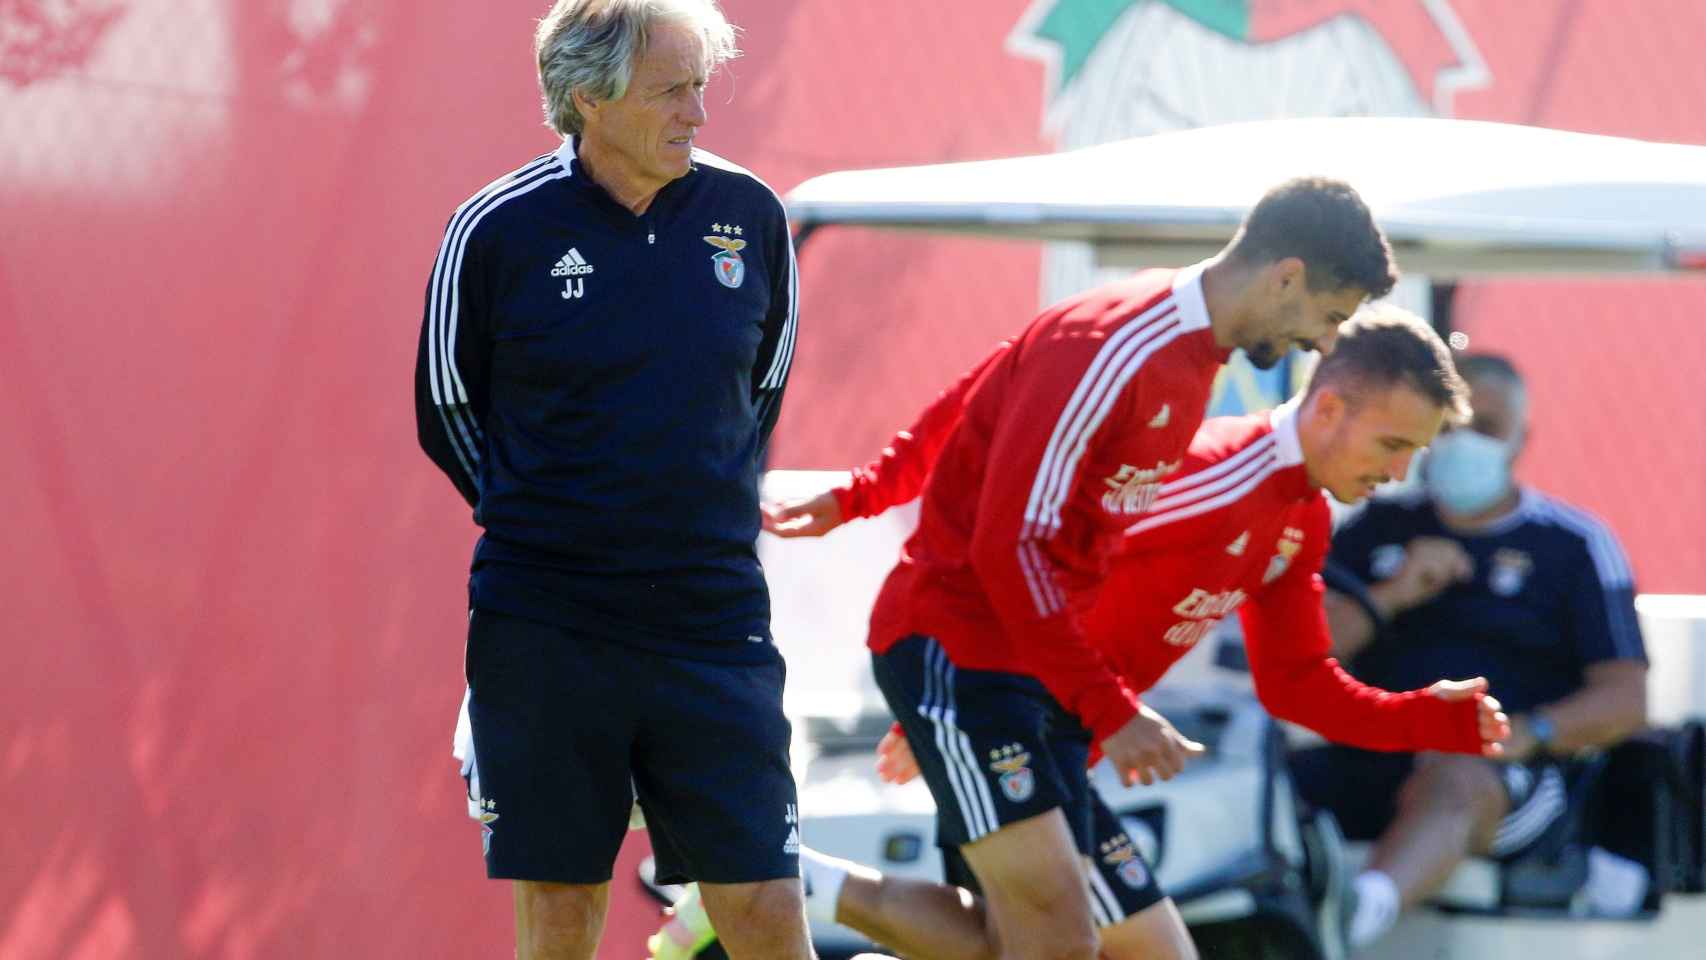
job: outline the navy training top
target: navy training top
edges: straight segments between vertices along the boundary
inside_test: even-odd
[[[797,323],[797,277],[786,214],[777,195],[753,174],[697,149],[689,173],[663,187],[644,214],[634,215],[584,173],[570,137],[562,147],[491,183],[459,207],[449,222],[428,287],[416,372],[417,428],[422,447],[468,501],[484,534],[475,550],[470,585],[472,606],[563,626],[571,631],[670,654],[738,663],[772,659],[768,591],[754,547],[759,528],[757,476],[787,379]]]
[[[1517,508],[1487,529],[1471,535],[1446,529],[1430,500],[1418,493],[1372,502],[1334,534],[1331,558],[1370,585],[1394,576],[1403,564],[1407,543],[1420,536],[1454,539],[1475,564],[1471,579],[1448,588],[1432,600],[1396,616],[1383,637],[1358,654],[1348,667],[1359,680],[1390,689],[1413,689],[1440,680],[1487,676],[1492,693],[1510,713],[1526,712],[1574,693],[1584,684],[1583,670],[1591,663],[1615,659],[1645,659],[1644,645],[1633,604],[1635,589],[1629,564],[1614,535],[1599,519],[1544,494],[1524,488]]]

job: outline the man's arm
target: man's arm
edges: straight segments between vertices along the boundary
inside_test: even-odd
[[[968,394],[1013,342],[1005,341],[928,405],[912,426],[897,432],[878,457],[853,471],[847,483],[813,496],[764,506],[764,529],[784,538],[822,536],[848,520],[873,516],[918,497],[938,456],[960,420]]]
[[[918,497],[939,454],[961,417],[968,394],[985,374],[1013,345],[1008,339],[941,393],[921,413],[912,426],[896,433],[877,458],[854,471],[848,483],[834,491],[844,516],[848,519],[872,516]]]
[[[1391,578],[1369,584],[1366,590],[1367,598],[1383,620],[1388,621],[1431,600],[1453,584],[1473,576],[1473,561],[1456,541],[1435,537],[1418,537],[1408,541],[1402,566]],[[1377,623],[1361,603],[1337,592],[1329,592],[1324,601],[1326,619],[1330,630],[1332,654],[1348,661],[1362,651],[1377,633]]]
[[[1140,384],[1129,384],[1099,421],[1085,416],[1073,401],[1090,361],[1080,346],[1066,341],[1035,345],[1005,383],[1001,406],[1008,412],[993,425],[986,475],[976,495],[976,524],[970,549],[970,563],[1004,628],[1024,655],[1029,672],[1040,680],[1061,705],[1079,717],[1101,743],[1138,715],[1137,697],[1113,671],[1086,636],[1071,601],[1071,593],[1094,586],[1083,572],[1060,568],[1055,550],[1092,542],[1096,531],[1084,528],[1093,520],[1065,507],[1084,478],[1084,464],[1098,460],[1096,446],[1124,439],[1123,422],[1130,418]],[[1122,451],[1113,461],[1144,462],[1143,451]]]
[[[766,238],[766,255],[769,263],[775,265],[769,306],[762,338],[752,373],[752,397],[758,423],[760,451],[766,448],[778,418],[795,348],[799,299],[797,261],[785,213],[779,209],[770,233]]]
[[[1256,693],[1272,715],[1310,728],[1332,741],[1366,749],[1497,754],[1494,744],[1509,732],[1496,700],[1482,696],[1486,681],[1442,682],[1425,689],[1393,692],[1363,684],[1348,675],[1330,655],[1328,629],[1322,602],[1323,587],[1318,572],[1322,565],[1328,528],[1325,503],[1309,524],[1309,547],[1288,572],[1255,593],[1240,610]]]
[[[428,285],[415,374],[415,402],[418,440],[426,455],[446,473],[470,507],[478,506],[480,468],[487,448],[483,425],[488,408],[490,349],[482,292],[477,281],[479,257],[463,222],[463,212],[459,210],[448,226]]]
[[[1510,750],[1513,759],[1526,759],[1540,749],[1534,730],[1537,714],[1551,724],[1553,731],[1547,750],[1553,754],[1570,755],[1586,749],[1614,745],[1645,726],[1647,721],[1647,664],[1644,660],[1622,659],[1589,664],[1584,671],[1584,686],[1574,694],[1514,718]]]
[[[1585,663],[1582,687],[1574,693],[1515,720],[1511,756],[1523,758],[1541,749],[1534,732],[1539,717],[1553,728],[1546,750],[1564,756],[1584,749],[1611,746],[1644,726],[1647,721],[1647,667],[1644,644],[1633,602],[1635,591],[1629,563],[1615,537],[1597,519],[1582,517],[1588,531],[1583,544],[1585,556],[1572,567],[1576,575],[1565,591],[1567,608],[1562,617],[1578,655]]]

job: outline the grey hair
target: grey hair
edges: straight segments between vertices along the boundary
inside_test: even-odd
[[[736,28],[728,22],[714,0],[557,0],[536,28],[535,43],[546,124],[564,137],[580,134],[585,122],[572,97],[576,90],[594,100],[618,100],[626,93],[635,60],[644,53],[652,29],[663,23],[684,24],[703,38],[708,73],[740,54],[736,44]]]

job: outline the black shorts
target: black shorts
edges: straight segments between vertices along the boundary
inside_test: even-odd
[[[1397,794],[1414,768],[1415,754],[1367,751],[1336,744],[1294,751],[1289,762],[1300,796],[1314,807],[1331,811],[1348,839],[1373,841],[1395,819]],[[1488,856],[1498,859],[1512,859],[1525,853],[1568,822],[1567,768],[1548,758],[1520,764],[1482,760],[1494,769],[1505,791],[1508,812],[1499,825]]]
[[[1116,816],[1094,790],[1087,772],[1091,735],[1076,718],[1061,708],[1038,680],[1024,675],[957,668],[935,638],[912,635],[872,659],[877,682],[904,731],[937,807],[937,844],[942,848],[946,878],[951,884],[982,892],[958,847],[1009,824],[1058,808],[1064,813],[1079,853],[1088,859],[1087,869],[1093,912],[1099,926],[1111,926],[1165,898],[1150,868]]]
[[[465,668],[471,693],[469,709],[480,797],[469,797],[480,815],[489,878],[584,884],[608,882],[637,795],[650,832],[660,882],[750,882],[798,876],[797,800],[789,762],[790,728],[781,708],[785,667],[779,654],[759,665],[706,662],[666,656],[575,634],[557,627],[479,609],[471,616]]]
[[[1087,873],[1093,917],[1098,927],[1112,927],[1165,899],[1151,866],[1132,841],[1120,819],[1092,788],[1090,796],[1091,818],[1091,850],[1088,854]],[[958,847],[949,847],[942,850],[945,878],[948,883],[981,893],[981,887]]]
[[[1089,850],[1089,786],[1086,767],[1091,736],[1074,717],[1063,710],[1037,679],[1017,674],[956,668],[935,638],[913,635],[872,658],[876,680],[890,708],[902,727],[937,806],[937,844],[945,848],[968,844],[1008,824],[1061,808],[1082,852]]]

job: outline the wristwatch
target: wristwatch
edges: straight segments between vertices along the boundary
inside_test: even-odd
[[[1529,715],[1527,725],[1529,734],[1536,743],[1541,753],[1551,754],[1556,731],[1553,721],[1545,715],[1536,712]]]

